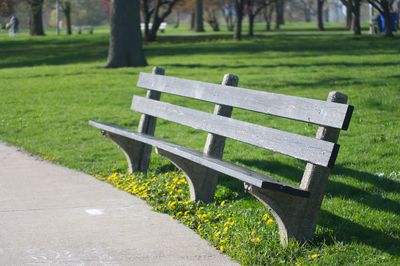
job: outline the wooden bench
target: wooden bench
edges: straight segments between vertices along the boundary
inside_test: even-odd
[[[238,77],[226,74],[221,85],[165,76],[162,68],[154,68],[152,74],[140,73],[137,86],[148,90],[146,97],[134,96],[131,109],[142,114],[137,132],[100,122],[90,121],[89,124],[99,129],[122,149],[127,157],[130,171],[147,172],[152,146],[161,155],[166,157],[185,173],[188,181],[192,200],[209,202],[213,200],[219,174],[224,174],[244,182],[246,190],[267,206],[272,212],[278,223],[282,244],[286,245],[289,238],[305,241],[311,238],[315,230],[326,185],[331,168],[334,166],[339,147],[336,143],[341,129],[348,129],[353,107],[346,104],[347,96],[337,92],[331,92],[328,97],[328,101],[324,101],[238,88]],[[222,160],[226,137],[296,158],[308,162],[299,187],[286,184],[243,167]],[[308,137],[261,126],[230,118],[233,107],[319,125],[316,138]],[[156,129],[156,117],[208,132],[203,153],[177,145],[153,136]],[[215,109],[213,114],[187,108],[159,101],[161,92],[215,103]]]

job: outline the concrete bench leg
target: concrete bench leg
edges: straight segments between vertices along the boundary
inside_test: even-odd
[[[213,202],[217,183],[218,183],[218,173],[210,169],[203,166],[197,164],[189,160],[168,152],[164,150],[157,148],[156,150],[158,154],[163,156],[167,158],[178,168],[186,175],[187,181],[189,185],[190,193],[190,199],[194,201],[201,201],[205,203]]]
[[[139,171],[142,172],[147,172],[147,167],[142,159],[142,155],[147,145],[137,141],[118,135],[111,133],[112,132],[103,131],[102,133],[114,142],[122,150],[125,155],[127,159],[128,165],[128,169],[130,173]]]
[[[267,207],[273,215],[277,223],[280,235],[281,244],[286,247],[289,239],[294,239],[303,242],[312,237],[313,230],[306,230],[308,229],[303,227],[308,225],[304,221],[304,207],[306,207],[308,199],[294,196],[277,191],[264,189],[245,184],[245,189]],[[307,234],[311,231],[311,235]],[[310,223],[309,226],[313,226]]]

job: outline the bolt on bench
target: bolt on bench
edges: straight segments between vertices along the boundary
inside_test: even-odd
[[[137,86],[148,90],[146,97],[134,96],[131,109],[142,113],[137,133],[117,126],[89,120],[89,124],[99,129],[119,146],[126,155],[130,171],[146,172],[149,164],[152,147],[156,148],[157,153],[167,158],[185,173],[190,188],[191,200],[209,202],[213,200],[219,174],[224,174],[244,182],[246,191],[253,195],[270,209],[276,219],[279,229],[282,244],[287,245],[288,239],[293,238],[299,241],[304,241],[312,238],[317,222],[324,193],[330,170],[334,166],[340,145],[336,144],[341,129],[347,130],[352,115],[353,107],[347,104],[347,96],[338,92],[330,92],[327,102],[318,100],[238,88],[238,77],[226,74],[221,85],[165,76],[162,68],[154,68],[152,74],[140,73]],[[299,187],[289,185],[240,166],[222,160],[226,137],[296,158],[308,162]],[[319,125],[315,139],[230,118],[234,107]],[[153,136],[157,117],[208,132],[203,153],[171,143]],[[214,114],[199,111],[159,101],[161,92],[216,103]]]

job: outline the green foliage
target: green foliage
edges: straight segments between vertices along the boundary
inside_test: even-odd
[[[288,264],[383,265],[400,265],[400,226],[399,221],[400,199],[400,111],[398,107],[400,100],[400,43],[398,38],[390,40],[366,36],[354,39],[347,33],[330,31],[326,34],[305,33],[297,31],[261,35],[238,43],[230,40],[231,36],[226,34],[195,35],[191,37],[161,36],[160,42],[144,47],[150,64],[165,67],[168,75],[219,83],[226,72],[240,76],[240,86],[261,90],[320,99],[325,99],[330,91],[337,90],[347,94],[355,110],[349,130],[342,132],[340,140],[341,148],[337,162],[328,184],[315,237],[309,243],[300,246],[293,241],[287,249],[280,248],[276,224],[266,224],[266,208],[243,191],[243,183],[222,176],[217,192],[217,202],[209,205],[187,203],[188,193],[186,184],[182,183],[173,190],[178,194],[169,195],[172,185],[183,178],[169,162],[156,155],[152,159],[151,174],[133,179],[123,174],[126,170],[126,162],[119,150],[86,123],[90,118],[135,129],[140,116],[129,109],[132,94],[144,95],[145,91],[134,87],[139,71],[150,72],[152,67],[108,70],[103,68],[107,52],[107,35],[30,38],[23,36],[13,39],[0,35],[0,139],[63,165],[101,176],[116,185],[146,199],[159,211],[166,212],[197,231],[217,247],[245,265]],[[228,141],[224,158],[287,182],[298,184],[305,163],[233,141]],[[187,146],[201,150],[206,138],[206,133],[159,120],[156,135]],[[235,118],[310,136],[315,135],[315,126],[235,109],[233,114]],[[201,110],[212,111],[213,105],[163,94],[163,100]],[[133,191],[134,181],[139,188],[146,184],[147,198]],[[115,180],[108,180],[113,172],[120,173]],[[230,226],[224,236],[225,225]]]

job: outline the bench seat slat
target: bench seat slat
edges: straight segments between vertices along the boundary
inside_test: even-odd
[[[171,104],[148,99],[138,96],[134,96],[131,109],[152,116],[157,117],[205,131],[223,136],[246,143],[287,155],[318,165],[329,167],[333,166],[335,161],[338,150],[338,145],[333,143],[282,131],[233,119],[178,106]]]
[[[215,103],[282,117],[329,127],[337,128],[347,130],[352,113],[353,107],[349,105],[299,97],[277,94],[215,84],[165,76],[161,76],[145,73],[140,73],[137,85],[138,87],[182,96]]]
[[[301,189],[278,181],[270,177],[264,176],[258,173],[231,163],[210,157],[207,156],[197,151],[183,147],[179,145],[168,142],[152,136],[127,130],[114,125],[93,121],[89,121],[90,125],[99,129],[122,136],[127,138],[136,140],[167,151],[183,158],[185,158],[216,171],[238,179],[249,184],[262,188],[280,191],[296,196],[305,197],[309,197],[309,192]]]

